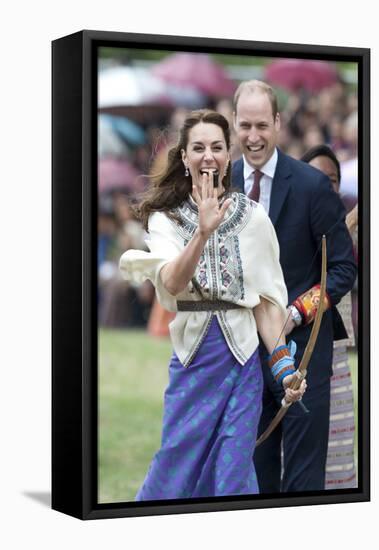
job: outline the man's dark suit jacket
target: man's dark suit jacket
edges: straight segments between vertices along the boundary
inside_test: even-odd
[[[345,210],[339,197],[332,188],[329,178],[321,172],[305,163],[296,160],[278,151],[278,159],[271,192],[269,216],[275,228],[280,248],[280,259],[290,303],[305,291],[320,282],[321,260],[321,240],[324,233],[327,238],[327,292],[333,305],[332,309],[324,313],[321,328],[308,370],[307,380],[309,385],[315,386],[325,381],[332,373],[332,354],[333,340],[346,337],[346,332],[340,316],[335,306],[345,294],[351,290],[356,276],[356,266],[353,254],[352,242],[345,223]],[[298,349],[296,356],[297,362],[302,356],[311,331],[311,325],[304,327],[295,328],[289,337],[296,341]],[[233,163],[232,174],[232,188],[244,193],[243,158]]]

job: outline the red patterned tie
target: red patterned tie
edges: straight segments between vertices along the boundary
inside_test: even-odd
[[[263,175],[263,173],[256,169],[254,172],[254,180],[252,188],[248,195],[248,197],[256,202],[259,202],[260,192],[260,182],[261,178]]]

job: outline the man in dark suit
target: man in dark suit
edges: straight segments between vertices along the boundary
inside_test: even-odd
[[[303,401],[310,413],[305,413],[298,403],[292,406],[279,427],[255,451],[254,459],[261,493],[323,490],[329,430],[330,378],[332,371],[333,340],[345,337],[345,329],[335,306],[352,287],[356,276],[356,269],[351,240],[345,225],[345,212],[341,201],[332,188],[329,178],[317,170],[282,153],[276,146],[280,128],[280,121],[275,94],[269,86],[259,81],[249,81],[241,84],[236,92],[234,100],[234,125],[244,156],[233,164],[232,181],[234,186],[264,206],[275,228],[280,246],[280,259],[288,292],[289,301],[286,334],[297,343],[296,362],[298,366],[309,338],[315,313],[314,300],[319,292],[321,262],[320,245],[323,233],[327,238],[327,297],[320,331],[308,370],[307,380],[308,388]],[[282,389],[273,379],[266,362],[267,352],[261,348],[265,385],[263,397],[263,409],[258,436],[264,431],[280,407]],[[281,464],[281,445],[283,445],[283,464]]]

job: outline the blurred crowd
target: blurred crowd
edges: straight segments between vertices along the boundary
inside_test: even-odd
[[[132,117],[99,113],[99,159],[98,246],[99,295],[98,299],[99,325],[105,327],[137,327],[147,325],[154,298],[154,290],[149,281],[137,288],[121,279],[118,268],[118,262],[121,254],[130,248],[145,249],[144,233],[133,213],[131,205],[148,184],[148,175],[160,171],[164,165],[168,150],[176,141],[178,132],[189,108],[179,107],[168,109],[163,107],[152,112],[150,118]],[[358,182],[357,155],[358,121],[357,92],[341,79],[316,93],[302,91],[280,94],[281,127],[280,148],[286,153],[298,159],[310,148],[319,144],[327,144],[332,148],[341,164],[341,195],[348,212],[357,204]],[[229,121],[233,129],[233,111],[232,100],[228,98],[208,98],[205,107],[211,107],[222,113]],[[232,133],[232,160],[239,158],[240,152],[237,141]]]

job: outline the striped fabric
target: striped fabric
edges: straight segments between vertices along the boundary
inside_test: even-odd
[[[357,487],[357,482],[354,455],[354,438],[355,432],[354,409],[353,392],[350,369],[348,362],[348,354],[346,345],[335,342],[333,356],[333,375],[331,379],[330,431],[329,436],[328,451],[326,468],[325,489],[336,489],[353,488]]]

